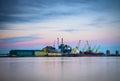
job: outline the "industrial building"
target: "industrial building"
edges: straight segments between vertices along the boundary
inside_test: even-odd
[[[44,52],[41,50],[11,50],[9,54],[11,55],[9,56],[13,56],[24,57],[28,57],[37,56],[35,57],[40,56],[44,56]]]

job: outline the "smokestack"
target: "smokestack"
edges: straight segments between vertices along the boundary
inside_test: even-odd
[[[63,38],[61,38],[61,44],[63,44]]]
[[[55,41],[54,39],[53,47],[55,47]]]
[[[59,38],[57,38],[57,44],[59,47]]]

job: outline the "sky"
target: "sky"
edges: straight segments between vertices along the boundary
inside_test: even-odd
[[[15,49],[41,49],[46,46],[49,45],[53,45],[53,42],[57,40],[57,38],[64,38],[64,44],[68,44],[74,48],[77,44],[79,40],[83,40],[82,41],[80,45],[80,49],[81,49],[85,46],[86,42],[87,39],[92,47],[96,46],[96,49],[100,44],[100,49],[98,50],[105,52],[108,48],[113,54],[118,49],[120,53],[120,0],[0,0],[0,54],[4,53],[8,53],[10,50]]]

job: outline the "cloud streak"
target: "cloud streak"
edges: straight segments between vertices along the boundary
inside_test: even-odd
[[[41,37],[31,36],[20,36],[22,37],[17,37],[5,38],[1,38],[0,40],[0,44],[8,44],[21,42],[32,41],[38,39],[43,39]]]

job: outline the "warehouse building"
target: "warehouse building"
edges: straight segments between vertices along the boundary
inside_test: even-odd
[[[41,50],[11,50],[9,54],[11,56],[26,57],[39,56],[44,56],[44,52]]]

